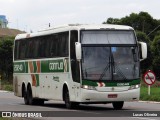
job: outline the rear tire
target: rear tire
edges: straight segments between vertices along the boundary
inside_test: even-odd
[[[28,105],[33,105],[34,103],[32,93],[31,87],[29,86],[27,90],[27,95]]]
[[[112,104],[115,110],[121,110],[123,108],[124,102],[125,101],[122,101],[118,102],[113,102]]]
[[[24,102],[27,106],[29,103],[27,95],[27,91],[25,87],[23,90],[23,91]]]
[[[27,105],[43,105],[44,104],[44,100],[43,99],[33,98],[32,91],[31,87],[28,87],[27,93],[26,97],[27,95],[26,99]]]

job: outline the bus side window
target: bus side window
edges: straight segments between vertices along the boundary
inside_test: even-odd
[[[50,42],[50,47],[49,51],[50,53],[50,57],[54,57],[55,52],[54,48],[56,47],[54,47],[55,43],[54,45],[54,39],[53,41],[54,37],[52,35]]]
[[[45,58],[50,58],[51,57],[50,54],[49,49],[50,51],[50,46],[51,42],[50,44],[51,38],[51,36],[49,35],[44,37],[45,41],[45,49],[44,54],[45,52]]]
[[[34,39],[34,46],[33,57],[34,59],[38,58],[38,44],[39,42],[37,38],[35,41]]]
[[[45,52],[44,53],[45,49],[45,41],[42,37],[39,43],[39,56],[40,58],[44,58],[45,54],[44,56]]]
[[[15,61],[16,60],[19,59],[19,45],[20,41],[18,40],[19,41],[15,41],[14,56]]]
[[[20,59],[25,59],[26,54],[25,56],[27,45],[26,47],[25,40],[21,40],[23,41],[20,41],[20,45],[19,50],[20,51],[19,56]]]
[[[71,31],[70,46],[70,52],[71,66],[72,77],[74,82],[78,82],[79,84],[80,80],[80,76],[79,63],[76,59],[75,48],[75,42],[78,42],[78,31],[74,30],[75,31]]]
[[[54,57],[57,57],[58,55],[58,50],[59,52],[58,45],[58,35],[56,33],[54,36]]]
[[[28,53],[28,57],[29,59],[33,58],[33,50],[34,46],[32,38],[30,41],[29,39],[29,46]]]
[[[58,53],[58,48],[57,50],[58,46],[57,48],[58,42],[58,38],[57,34],[52,34],[54,35],[51,35],[48,41],[49,45],[48,43],[48,47],[47,51],[49,51],[49,57],[51,58],[59,56],[58,55],[57,51]]]
[[[60,33],[59,36],[59,40],[58,38],[59,42],[58,40],[59,46],[59,55],[63,57],[67,57],[68,55],[68,37],[69,33],[67,32],[63,33]]]

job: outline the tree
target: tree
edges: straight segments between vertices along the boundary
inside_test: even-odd
[[[108,18],[106,22],[103,22],[104,24],[109,23],[107,24],[112,24],[127,25],[133,27],[135,30],[140,31],[141,31],[147,34],[147,35],[152,31],[159,25],[160,25],[160,20],[153,19],[153,17],[149,14],[146,12],[140,12],[139,14],[135,13],[131,13],[129,16],[125,16],[125,17],[119,19],[117,18]],[[150,33],[149,37],[151,40],[152,41],[154,37],[157,30],[160,30],[160,28],[159,28],[151,34]]]
[[[136,33],[138,41],[146,42],[146,43],[150,45],[151,43],[151,42],[149,38],[146,34],[147,33],[145,33],[141,31],[136,31]]]
[[[148,50],[147,55],[147,59],[146,59],[142,61],[141,62],[140,66],[141,64],[141,72],[143,73],[148,69],[150,69],[152,65],[149,63],[152,63],[153,57],[151,50],[150,44],[151,46],[151,42],[149,38],[150,37],[147,37],[146,33],[140,31],[136,31],[136,33],[138,41],[141,41],[147,43],[147,52]]]
[[[0,39],[0,74],[2,74],[3,78],[9,80],[10,77],[12,77],[13,69],[13,51],[12,53],[13,49],[12,51],[13,47],[13,37],[6,37],[2,39]]]
[[[120,22],[121,24],[120,19],[116,18],[110,18],[112,17],[108,18],[106,22],[103,22],[103,24],[107,24],[105,23],[110,24],[120,24]]]
[[[153,53],[154,57],[152,64],[153,69],[157,77],[160,78],[160,35],[158,36],[156,36],[153,41],[152,44],[151,48]]]

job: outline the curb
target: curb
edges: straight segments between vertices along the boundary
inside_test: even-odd
[[[0,90],[0,93],[4,92],[2,93],[7,92],[12,92],[10,91]]]
[[[160,104],[160,102],[152,101],[139,101],[137,102],[145,103],[149,103]]]

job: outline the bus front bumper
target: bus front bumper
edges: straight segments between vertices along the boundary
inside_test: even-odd
[[[101,92],[94,90],[92,90],[82,89],[81,94],[81,99],[80,101],[81,103],[86,102],[86,103],[89,102],[87,103],[94,102],[107,102],[122,101],[128,101],[139,100],[140,94],[140,88],[136,89],[134,89],[125,91],[117,92]]]

